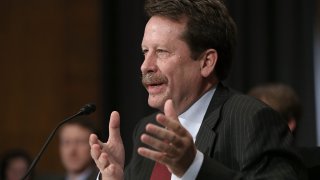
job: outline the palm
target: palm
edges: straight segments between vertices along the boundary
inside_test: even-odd
[[[121,139],[122,138],[118,139],[109,138],[108,142],[107,142],[102,150],[103,151],[107,153],[109,158],[110,163],[113,164],[117,165],[123,168],[124,166],[125,156],[125,152],[123,144]]]

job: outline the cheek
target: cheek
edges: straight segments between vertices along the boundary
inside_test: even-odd
[[[79,154],[81,154],[83,156],[88,157],[86,156],[90,156],[90,147],[88,147],[84,146],[86,147],[81,147],[80,149],[80,146],[78,150]]]
[[[76,150],[77,149],[73,146],[69,145],[70,146],[67,146],[60,148],[60,153],[62,157],[67,158],[71,156]]]
[[[179,88],[187,87],[194,84],[194,80],[198,79],[198,78],[200,74],[200,66],[198,61],[191,60],[186,57],[181,57],[177,58],[168,59],[165,61],[158,61],[158,65],[160,73],[166,77],[168,79],[170,91],[180,91]]]
[[[195,69],[195,67],[185,66],[180,66],[180,68],[175,68],[177,69],[173,70],[169,76],[174,83],[180,87],[192,85],[196,82],[193,81],[198,78],[200,73],[200,71]]]
[[[64,151],[61,151],[60,155],[63,161],[65,161],[71,157],[70,152],[71,151],[62,150]]]
[[[67,155],[67,148],[65,147],[60,147],[59,149],[61,156],[65,156],[66,153]]]
[[[189,81],[193,83],[190,84],[192,84],[196,83],[199,78],[201,78],[201,73],[200,69],[195,69],[195,66],[194,68],[189,70],[190,71],[185,71],[187,72],[184,77]]]

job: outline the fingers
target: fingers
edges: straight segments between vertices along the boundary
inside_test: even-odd
[[[120,127],[120,116],[118,112],[117,111],[113,111],[110,116],[109,127],[109,140],[107,141],[123,141],[121,140]]]
[[[91,147],[91,148],[90,152],[92,157],[100,171],[102,171],[107,167],[110,165],[110,161],[108,155],[109,152],[110,154],[108,147],[101,142],[95,134],[91,134],[89,138],[89,143]]]
[[[99,157],[101,153],[102,145],[100,145],[98,138],[95,134],[91,134],[89,138],[89,143],[91,147],[91,155],[94,160],[98,159],[98,157]]]
[[[171,158],[168,158],[166,154],[161,152],[155,151],[147,148],[141,147],[138,148],[138,153],[142,156],[146,157],[152,160],[159,162],[163,164],[167,164],[170,159]]]
[[[110,165],[110,161],[109,161],[107,153],[101,153],[101,151],[98,151],[97,146],[93,146],[91,149],[91,154],[94,160],[96,165],[99,169],[101,171],[102,171],[107,167]]]
[[[162,158],[164,156],[168,157],[172,157],[178,154],[179,149],[183,146],[183,141],[184,137],[187,133],[187,129],[183,128],[178,119],[177,115],[173,106],[172,100],[167,100],[165,104],[165,109],[164,107],[165,114],[158,114],[155,119],[161,124],[167,128],[165,128],[152,124],[148,124],[146,127],[146,132],[149,134],[143,134],[141,137],[141,141],[146,144],[152,147],[155,150],[147,150],[145,149],[141,152],[147,152],[147,156],[151,155],[153,159]]]
[[[177,117],[178,119],[177,114],[175,110],[173,105],[173,101],[170,99],[169,99],[165,102],[164,109],[164,114],[168,117],[173,119],[177,119]]]
[[[185,129],[180,123],[178,119],[179,118],[171,118],[167,116],[162,114],[158,114],[156,117],[157,122],[158,122],[162,125],[167,129],[172,131],[176,134],[181,135],[179,136],[184,136],[185,134]]]
[[[95,144],[93,146],[92,144],[90,151],[92,158],[96,161],[99,157],[101,153],[101,150],[99,145]]]
[[[190,133],[183,127],[179,121],[178,116],[174,108],[172,100],[167,100],[164,106],[164,114],[158,114],[155,120],[165,127],[158,126],[154,124],[148,124],[146,127],[146,133],[140,137],[142,142],[152,148],[142,147],[138,148],[138,152],[140,155],[166,165],[170,171],[174,174],[179,176],[183,175],[188,168],[192,162],[195,156],[196,148],[194,144],[193,139]]]
[[[102,174],[103,179],[107,179],[114,180],[123,179],[123,172],[125,156],[124,147],[121,139],[120,130],[120,116],[118,112],[115,111],[111,113],[109,123],[109,137],[107,142],[102,143],[95,134],[91,134],[89,138],[89,143],[91,148],[90,151],[92,157],[96,165],[99,169]]]
[[[89,141],[90,146],[92,146],[94,144],[100,144],[100,143],[96,134],[90,134]]]
[[[178,116],[174,108],[173,103],[171,99],[170,99],[166,101],[164,107],[164,114],[159,114],[156,116],[156,120],[162,125],[168,129],[171,130],[177,134],[181,136],[185,136],[186,132],[185,128],[181,125],[179,121]]]
[[[157,126],[153,124],[148,124],[146,127],[146,131],[150,134],[154,136],[163,142],[171,144],[171,145],[180,146],[182,142],[181,141],[177,134],[173,131],[168,129]]]
[[[165,152],[169,154],[176,153],[171,150],[173,146],[178,147],[182,145],[183,145],[183,138],[188,135],[188,133],[186,129],[181,125],[178,119],[177,115],[173,106],[173,102],[170,99],[166,101],[164,110],[166,114],[159,114],[156,116],[156,120],[162,125],[167,128],[160,127],[153,124],[148,124],[146,127],[146,131],[149,135],[146,134],[141,136],[141,141],[157,150]]]
[[[115,111],[111,113],[109,123],[109,138],[107,142],[106,143],[102,143],[95,134],[91,134],[89,138],[89,143],[91,147],[91,155],[94,160],[96,164],[99,168],[103,168],[109,165],[111,159],[112,163],[118,158],[113,157],[115,153],[114,154],[114,149],[119,149],[122,147],[118,148],[117,143],[120,143],[121,146],[122,141],[120,135],[120,117],[118,112]],[[108,154],[112,155],[109,158]]]
[[[147,144],[155,149],[160,152],[162,152],[166,154],[166,156],[170,156],[170,157],[175,155],[178,154],[178,148],[175,148],[172,143],[169,143],[162,140],[160,140],[154,137],[150,136],[146,134],[143,134],[141,137],[141,141],[146,144]]]
[[[90,134],[89,139],[89,143],[91,147],[93,144],[97,144],[98,139],[96,135],[94,134]]]

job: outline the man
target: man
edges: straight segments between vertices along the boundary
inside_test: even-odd
[[[32,161],[30,155],[23,149],[11,149],[7,151],[6,151],[3,156],[1,160],[0,169],[0,179],[3,180],[21,180],[23,176],[27,173],[29,167]],[[27,177],[27,179],[32,180],[34,172],[30,172],[31,175]]]
[[[78,119],[71,121],[67,123],[60,129],[59,134],[59,148],[61,160],[64,167],[66,171],[65,177],[60,179],[71,180],[94,180],[98,171],[95,166],[90,155],[90,146],[88,142],[89,137],[91,133],[95,133],[97,132],[91,120],[87,119],[79,118]]]
[[[287,122],[290,130],[293,132],[295,131],[297,126],[297,122],[300,118],[301,114],[301,108],[300,101],[297,94],[296,93],[290,86],[280,83],[267,83],[269,84],[264,84],[258,85],[252,88],[248,93],[248,95],[252,96],[262,101],[271,107],[276,111],[280,113],[281,115]]]
[[[221,179],[300,179],[302,168],[298,159],[294,154],[290,152],[291,135],[286,125],[273,110],[253,98],[235,93],[223,86],[220,82],[226,78],[230,67],[235,41],[235,25],[222,2],[215,0],[147,0],[145,7],[146,11],[150,18],[146,26],[142,44],[142,50],[144,54],[144,61],[141,66],[142,76],[142,82],[149,94],[148,103],[151,107],[159,109],[162,113],[154,114],[143,119],[136,126],[133,137],[134,145],[133,156],[128,166],[124,169],[124,149],[120,134],[120,117],[118,112],[111,112],[109,126],[109,137],[107,142],[103,143],[94,135],[90,135],[91,155],[100,171],[102,179]]]
[[[297,128],[297,123],[300,119],[301,115],[301,106],[299,98],[297,94],[293,88],[288,85],[281,83],[268,83],[264,84],[258,85],[249,90],[248,94],[262,101],[268,105],[276,111],[280,113],[284,120],[287,122],[288,126],[292,133],[296,133],[295,132]],[[296,147],[297,150],[301,155],[305,164],[308,169],[309,180],[320,180],[320,147]]]

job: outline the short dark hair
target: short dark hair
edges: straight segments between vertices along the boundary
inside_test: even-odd
[[[282,115],[284,119],[288,121],[290,117],[294,117],[297,121],[300,119],[301,115],[301,104],[299,98],[297,94],[291,86],[285,84],[279,83],[265,83],[267,84],[263,84],[253,87],[248,93],[248,94],[261,100],[277,111]]]
[[[218,59],[215,70],[216,75],[220,80],[224,80],[229,73],[232,62],[236,40],[236,26],[227,9],[221,1],[217,0],[146,0],[145,5],[145,11],[149,17],[156,16],[163,16],[171,19],[177,21],[185,17],[187,18],[187,29],[183,36],[183,38],[189,46],[192,52],[192,58],[195,59],[205,50],[211,48],[215,49],[218,53]]]
[[[79,116],[81,117],[76,117],[76,118],[65,123],[61,128],[61,130],[64,126],[73,125],[77,125],[82,127],[88,130],[92,133],[97,134],[95,135],[99,136],[99,132],[94,122],[86,116]]]

